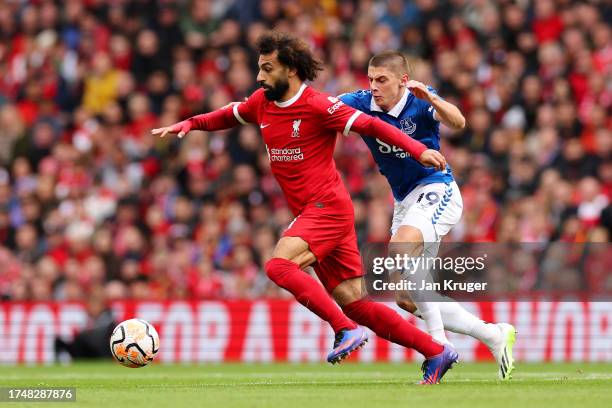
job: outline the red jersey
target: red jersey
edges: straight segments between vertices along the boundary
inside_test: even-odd
[[[335,97],[323,94],[303,84],[298,93],[289,100],[282,102],[270,101],[264,97],[264,89],[259,89],[250,96],[248,100],[233,107],[234,117],[243,124],[250,122],[259,126],[270,159],[271,169],[283,191],[293,213],[297,215],[307,205],[313,203],[317,205],[333,205],[340,211],[353,212],[349,195],[336,168],[333,156],[338,131],[347,135],[356,119],[360,116],[361,112],[349,107]]]
[[[353,210],[349,195],[342,183],[333,159],[337,131],[347,135],[352,130],[365,135],[372,135],[391,145],[398,146],[415,158],[420,158],[427,147],[418,141],[406,136],[403,132],[391,125],[346,105],[338,98],[321,93],[303,84],[295,96],[284,102],[270,101],[265,98],[263,89],[254,92],[247,101],[234,104],[209,113],[198,115],[174,125],[177,133],[183,128],[187,130],[195,129],[211,131],[233,127],[239,122],[245,124],[249,122],[258,125],[262,134],[270,160],[272,171],[284,192],[294,215],[299,214],[307,205],[312,204],[320,208],[332,206],[337,214],[352,214]]]

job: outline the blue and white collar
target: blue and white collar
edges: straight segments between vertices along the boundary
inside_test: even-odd
[[[396,105],[386,113],[396,118],[398,118],[405,106],[410,92],[404,87],[404,92],[402,96]],[[376,103],[373,96],[370,103],[370,110],[378,112],[385,112]]]

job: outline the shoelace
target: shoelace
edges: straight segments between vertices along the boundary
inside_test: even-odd
[[[422,370],[423,374],[425,374],[427,370],[429,360],[424,360],[421,367],[421,372]]]
[[[341,343],[343,339],[345,330],[342,330],[335,334],[334,347],[334,348],[338,347]]]

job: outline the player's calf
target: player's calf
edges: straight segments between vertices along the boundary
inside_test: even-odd
[[[344,329],[352,330],[356,328],[356,324],[345,316],[322,286],[312,277],[299,268],[299,265],[286,259],[278,258],[273,258],[266,263],[265,268],[267,276],[279,286],[287,290],[294,295],[295,299],[322,319],[329,323],[336,334]]]

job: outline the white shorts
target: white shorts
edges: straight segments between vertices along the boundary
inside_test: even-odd
[[[441,183],[425,184],[419,185],[402,200],[395,202],[391,232],[393,236],[401,225],[413,226],[422,232],[424,243],[438,243],[462,217],[463,203],[458,185],[453,181],[449,184]]]

